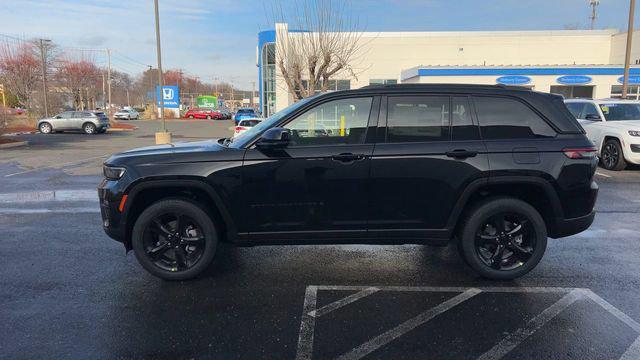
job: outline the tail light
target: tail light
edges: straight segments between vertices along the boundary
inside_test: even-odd
[[[236,126],[235,129],[236,132],[240,132],[241,131],[246,130],[246,128],[241,126]]]
[[[574,159],[587,159],[594,158],[596,155],[596,150],[598,150],[594,147],[589,147],[585,148],[566,148],[562,150],[565,155],[569,158]]]

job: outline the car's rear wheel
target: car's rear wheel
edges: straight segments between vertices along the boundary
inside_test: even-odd
[[[620,142],[616,139],[610,139],[605,142],[601,155],[601,166],[608,170],[618,171],[622,170],[626,168],[627,164],[624,158],[623,151],[621,147]]]
[[[462,226],[459,242],[460,252],[467,263],[482,276],[490,279],[503,280],[513,279],[524,275],[533,269],[540,261],[546,249],[547,239],[547,232],[544,220],[535,208],[523,201],[512,198],[494,198],[479,204],[469,211],[467,219]]]
[[[87,134],[95,134],[96,132],[96,126],[92,123],[85,123],[83,126],[83,131]]]
[[[49,123],[45,122],[44,122],[39,125],[39,131],[43,134],[48,134],[52,133],[52,127]]]
[[[186,200],[176,199],[158,201],[145,209],[135,223],[132,234],[132,243],[135,254],[141,265],[152,274],[166,280],[184,280],[196,277],[210,265],[214,257],[218,240],[216,229],[214,223],[205,210],[195,203]]]

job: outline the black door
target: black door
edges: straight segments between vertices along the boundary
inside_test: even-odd
[[[447,223],[456,202],[467,185],[473,181],[488,176],[487,154],[471,109],[468,97],[443,95],[416,95],[412,96],[390,96],[382,101],[380,136],[372,157],[371,170],[371,181],[372,191],[369,226],[371,235],[383,238],[436,238],[448,236]]]
[[[291,130],[291,143],[283,150],[266,151],[253,148],[247,151],[243,168],[243,183],[247,225],[252,239],[282,239],[295,238],[362,237],[366,231],[368,197],[368,178],[373,144],[366,144],[368,122],[377,120],[377,111],[370,111],[375,105],[374,97],[356,97],[325,102],[301,114],[282,126]]]

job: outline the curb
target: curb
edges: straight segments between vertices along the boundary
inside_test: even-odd
[[[23,141],[19,142],[14,142],[10,143],[0,144],[0,149],[12,148],[24,146],[28,145],[30,143],[27,141]]]
[[[115,128],[110,128],[106,131],[109,132],[120,132],[133,131],[139,128],[136,127],[135,129],[131,129]]]

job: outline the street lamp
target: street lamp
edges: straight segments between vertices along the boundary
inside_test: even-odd
[[[160,96],[159,100],[160,106],[161,128],[161,132],[156,132],[155,136],[156,140],[156,144],[166,144],[171,143],[171,133],[167,132],[166,128],[164,112],[164,100],[162,96],[163,86],[163,77],[161,59],[161,51],[160,30],[159,23],[158,0],[154,0],[155,22],[155,26],[157,49],[158,75],[158,79],[160,91]]]

